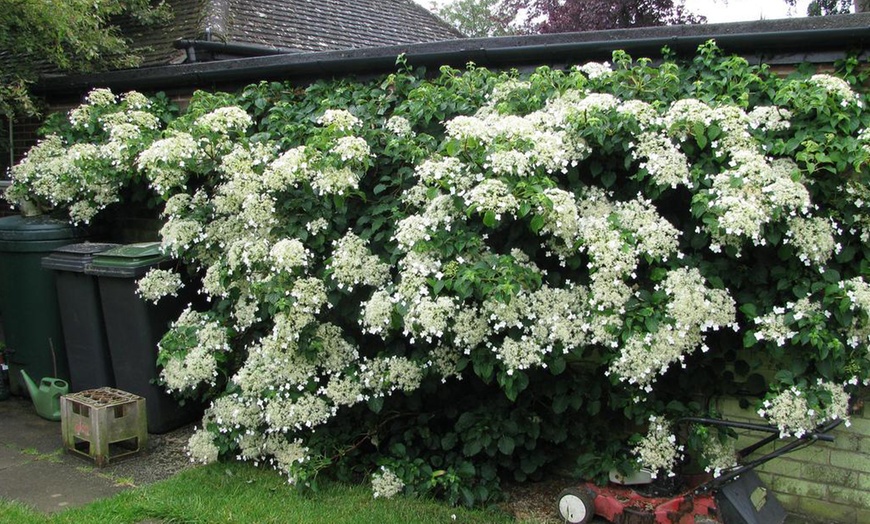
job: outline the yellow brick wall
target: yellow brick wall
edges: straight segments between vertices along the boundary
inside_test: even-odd
[[[789,512],[830,523],[847,524],[870,524],[870,418],[862,408],[851,416],[851,427],[841,425],[830,433],[836,438],[834,442],[818,442],[808,447],[772,460],[757,470],[762,480],[775,492],[778,499]],[[754,422],[762,422],[753,409],[743,409],[736,398],[722,398],[717,401],[717,406],[724,419]],[[739,448],[766,436],[757,432],[740,437]],[[755,456],[777,449],[787,442],[780,440],[758,451]]]

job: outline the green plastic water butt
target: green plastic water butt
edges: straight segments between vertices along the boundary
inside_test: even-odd
[[[69,376],[53,272],[42,268],[41,261],[43,257],[62,246],[81,241],[87,235],[83,229],[72,226],[66,222],[41,216],[33,217],[12,216],[0,219],[0,308],[8,352],[10,391],[16,395],[27,395],[27,389],[21,380],[21,369],[38,381],[45,377],[52,377],[68,380]]]
[[[164,433],[189,422],[201,414],[201,407],[188,403],[182,406],[155,383],[158,373],[156,364],[159,341],[187,304],[182,298],[164,297],[156,305],[137,296],[138,279],[152,268],[164,266],[169,261],[159,252],[159,243],[142,243],[122,246],[95,255],[93,261],[86,269],[86,274],[97,276],[110,353],[117,388],[146,398],[147,427],[150,433]]]

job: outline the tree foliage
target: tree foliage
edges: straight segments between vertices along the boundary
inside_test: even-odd
[[[468,37],[484,37],[505,36],[518,33],[519,29],[510,25],[516,14],[505,13],[501,8],[502,0],[454,0],[437,11],[439,16]]]
[[[705,18],[687,11],[682,0],[455,0],[440,10],[439,15],[469,36],[496,36],[515,33],[551,33],[596,30],[705,22]]]
[[[36,113],[36,109],[27,88],[35,79],[40,70],[58,70],[66,72],[90,72],[108,68],[132,67],[139,63],[138,57],[130,51],[129,43],[122,34],[119,24],[122,19],[146,25],[169,17],[169,7],[162,2],[156,5],[150,0],[0,0],[0,48],[5,62],[14,64],[14,68],[4,66],[0,76],[0,112],[8,115]]]

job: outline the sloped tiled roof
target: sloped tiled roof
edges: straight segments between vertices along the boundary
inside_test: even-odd
[[[303,51],[318,51],[382,46],[454,39],[463,36],[419,5],[410,0],[265,0],[256,2],[241,0],[219,0],[230,2],[230,20],[227,26],[226,38],[230,41],[251,43]]]
[[[179,50],[172,46],[179,39],[199,40],[273,48],[285,52],[310,52],[419,43],[457,39],[463,35],[411,0],[169,0],[175,16],[173,20],[160,27],[128,27],[126,33],[141,51],[144,66],[164,65],[179,59]]]

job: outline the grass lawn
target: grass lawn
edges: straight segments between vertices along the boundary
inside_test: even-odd
[[[273,471],[240,463],[218,464],[187,470],[168,480],[123,492],[115,497],[47,516],[14,502],[0,499],[0,524],[59,523],[79,524],[170,523],[365,523],[380,524],[477,523],[495,524],[516,522],[512,517],[496,510],[469,510],[451,507],[435,501],[399,497],[389,500],[373,499],[369,487],[330,483],[319,492],[308,496],[300,495],[280,476]]]

